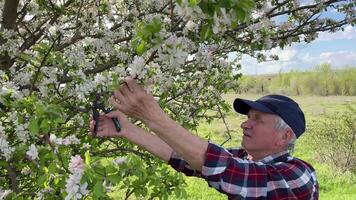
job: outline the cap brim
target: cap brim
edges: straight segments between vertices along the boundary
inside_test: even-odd
[[[247,114],[251,108],[262,112],[269,113],[274,113],[272,114],[276,113],[274,112],[267,107],[262,104],[255,101],[248,100],[244,99],[236,98],[234,101],[233,106],[236,112],[243,114]]]

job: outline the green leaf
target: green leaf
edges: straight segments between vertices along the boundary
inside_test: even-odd
[[[86,151],[85,154],[85,163],[86,165],[90,165],[90,155],[89,151]]]
[[[47,175],[49,171],[49,169],[48,168],[44,166],[43,169],[43,170]]]
[[[45,119],[44,119],[41,121],[40,128],[44,133],[48,133],[50,130],[51,125],[49,120]]]
[[[100,181],[96,183],[93,189],[93,195],[94,199],[98,199],[99,197],[103,196],[104,192],[104,188],[101,181]]]
[[[23,60],[28,61],[32,62],[30,61],[34,58],[33,57],[26,53],[20,53],[19,55],[19,59],[20,58]]]
[[[33,135],[37,135],[39,132],[39,123],[38,119],[34,116],[32,117],[31,118],[29,122],[29,132]]]
[[[246,13],[243,9],[239,7],[235,7],[235,12],[238,20],[242,22],[244,21],[246,17]]]
[[[44,114],[46,109],[44,105],[39,103],[35,105],[36,113],[36,115],[40,116]]]
[[[142,55],[145,51],[145,43],[146,45],[145,41],[142,41],[136,48],[136,52],[138,55]]]
[[[211,36],[213,32],[212,33],[212,29],[210,25],[211,24],[204,24],[200,33],[200,38],[201,40],[205,40],[211,37]]]
[[[93,169],[89,167],[90,168],[87,168],[85,169],[83,178],[86,180],[88,180],[90,182],[95,179],[96,179],[96,178],[95,174],[96,175]]]
[[[199,4],[200,2],[200,0],[189,0],[189,5],[191,6],[195,6]]]
[[[53,162],[48,166],[48,170],[50,174],[53,174],[58,172],[58,168],[55,162]]]
[[[109,181],[114,184],[116,184],[120,182],[121,180],[121,176],[118,175],[118,174],[115,174],[107,176],[108,181]]]
[[[37,183],[40,189],[41,188],[43,187],[45,182],[47,181],[48,177],[48,175],[46,174],[41,175],[37,180]]]
[[[208,2],[202,1],[199,5],[202,10],[205,14],[207,14],[212,17],[213,16],[214,16],[215,9],[213,4]]]
[[[151,24],[152,29],[152,33],[156,33],[160,32],[162,24],[161,23],[159,19],[158,18],[154,18]]]

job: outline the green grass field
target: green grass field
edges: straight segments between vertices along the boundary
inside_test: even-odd
[[[336,170],[324,163],[321,163],[315,159],[315,149],[309,144],[308,129],[306,132],[298,141],[293,155],[310,163],[315,167],[320,187],[320,200],[356,200],[356,176],[349,173],[344,173]],[[306,114],[307,126],[311,124],[314,119],[321,119],[327,114],[333,113],[347,108],[348,105],[356,106],[356,96],[331,96],[327,97],[313,96],[297,96],[293,98],[298,102]],[[219,193],[212,188],[210,188],[205,181],[198,178],[190,177],[186,177],[188,200],[212,200],[227,199],[226,196]],[[204,137],[209,136],[212,141],[218,144],[220,144],[227,138],[226,129],[222,121],[215,121],[210,124],[201,124],[198,132],[199,136]],[[231,130],[232,138],[224,147],[239,146],[241,141],[241,133],[240,124],[244,118],[232,111],[227,114],[227,121]],[[229,102],[232,103],[236,95],[232,94],[228,94],[223,97]],[[259,97],[256,95],[239,95],[239,97],[255,100]],[[175,200],[179,198],[171,197],[170,199]]]

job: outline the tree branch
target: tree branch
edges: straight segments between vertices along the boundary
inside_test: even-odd
[[[47,59],[47,58],[51,52],[51,51],[53,48],[56,41],[57,40],[61,37],[60,36],[59,34],[58,36],[53,42],[49,49],[47,51],[40,64],[41,65],[37,67],[37,72],[36,70],[35,76],[31,84],[30,91],[30,95],[32,94],[33,90],[35,87],[36,81],[37,83],[38,76],[41,70],[41,69],[45,63]]]
[[[1,22],[1,26],[2,25],[0,30],[2,31],[5,29],[11,30],[15,29],[16,25],[17,13],[17,9],[19,2],[19,0],[6,0],[4,5],[3,14],[3,21]],[[4,55],[0,56],[0,69],[2,70],[6,70],[11,66],[13,62],[7,52],[8,51],[3,52],[5,53]],[[0,45],[4,44],[7,40],[1,37],[0,40]]]
[[[8,164],[7,168],[8,174],[8,176],[11,182],[11,187],[12,191],[16,192],[14,193],[19,193],[20,191],[18,187],[17,177],[15,169],[16,168],[12,165],[12,161],[9,161]]]
[[[2,31],[5,27],[5,29],[14,29],[16,25],[17,13],[17,9],[19,2],[19,0],[5,0],[5,3],[3,11],[3,17],[2,26],[3,24]]]

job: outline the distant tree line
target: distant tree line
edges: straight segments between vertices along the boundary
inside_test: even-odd
[[[321,64],[316,66],[310,71],[294,71],[286,73],[281,73],[273,75],[243,76],[239,81],[239,88],[237,92],[242,93],[257,93],[261,94],[266,93],[277,93],[289,95],[318,95],[322,96],[335,95],[340,95],[351,96],[356,95],[356,68],[334,69],[328,64]]]

